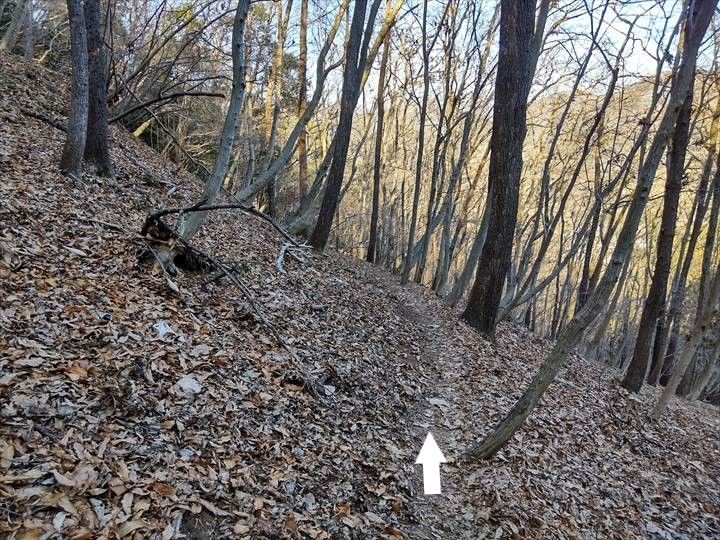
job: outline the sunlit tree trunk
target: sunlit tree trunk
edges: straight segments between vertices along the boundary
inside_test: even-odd
[[[363,39],[366,7],[365,2],[356,2],[350,27],[346,50],[339,120],[334,139],[335,146],[324,195],[316,223],[309,241],[314,248],[322,251],[327,244],[333,219],[339,204],[339,197],[343,179],[353,121],[353,114],[358,98],[362,76],[367,58],[367,48],[380,0],[374,0],[370,10],[366,31],[367,39]]]

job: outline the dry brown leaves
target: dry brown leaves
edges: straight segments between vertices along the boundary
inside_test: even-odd
[[[118,174],[116,182],[86,176],[81,184],[58,175],[56,167],[63,133],[21,111],[28,109],[53,119],[64,119],[64,77],[0,54],[0,378],[0,535],[16,538],[174,538],[396,538],[506,536],[699,536],[719,533],[717,421],[704,406],[676,407],[662,426],[647,426],[641,422],[651,396],[635,399],[615,390],[609,375],[576,359],[519,436],[492,463],[447,466],[445,495],[426,502],[418,494],[420,470],[412,464],[426,429],[436,429],[447,456],[453,458],[507,409],[539,363],[546,344],[517,329],[504,327],[497,345],[487,343],[456,322],[456,316],[419,288],[400,289],[386,272],[341,256],[310,255],[305,266],[286,257],[284,274],[273,267],[282,239],[263,221],[231,211],[215,213],[197,241],[202,248],[240,268],[240,275],[263,311],[323,389],[324,400],[316,400],[303,387],[286,352],[267,331],[232,284],[222,280],[203,286],[207,276],[184,274],[172,280],[137,263],[135,234],[149,210],[191,203],[199,188],[190,177],[120,130],[112,131],[112,146]]]

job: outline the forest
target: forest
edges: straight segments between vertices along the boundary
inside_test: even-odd
[[[720,13],[717,0],[0,0],[0,537],[13,539],[88,538],[710,538],[720,536]]]

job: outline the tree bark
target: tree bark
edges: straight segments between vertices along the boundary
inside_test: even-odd
[[[0,50],[12,51],[16,43],[17,37],[26,14],[25,4],[27,0],[18,0],[12,13],[10,21],[3,36],[0,40]]]
[[[107,55],[101,28],[101,5],[100,0],[85,0],[85,21],[87,33],[88,62],[89,72],[89,106],[86,143],[84,150],[84,159],[92,168],[94,173],[100,176],[114,176],[114,170],[109,149],[108,136],[108,123],[109,113],[107,99]]]
[[[85,18],[82,0],[67,0],[67,6],[70,23],[72,70],[72,87],[71,108],[67,128],[67,134],[60,161],[60,169],[62,173],[79,180],[82,174],[82,161],[87,135],[89,94],[88,83],[88,53]]]
[[[298,121],[302,118],[303,113],[307,106],[307,35],[308,13],[308,0],[301,0],[300,30],[299,37],[299,73],[298,82],[299,86],[298,111]],[[298,138],[298,200],[302,199],[307,190],[308,169],[307,150],[307,128],[303,126]]]
[[[715,245],[715,237],[717,233],[718,217],[720,209],[720,167],[720,157],[717,161],[716,170],[711,191],[712,202],[704,246],[697,300],[696,316],[699,316],[702,308],[705,304],[705,300],[709,291],[709,282]],[[692,392],[694,384],[694,376],[698,359],[697,355],[691,362],[687,369],[677,390],[679,395],[686,396]]]
[[[375,263],[378,257],[377,248],[379,208],[380,184],[382,153],[382,147],[384,124],[384,96],[387,65],[389,57],[390,39],[390,32],[388,32],[383,42],[383,49],[380,66],[377,89],[377,117],[376,133],[374,150],[372,203],[369,236],[366,257],[367,262]],[[386,14],[390,7],[389,0],[386,5]]]
[[[422,28],[422,34],[421,38],[422,44],[423,72],[423,92],[420,106],[419,119],[418,142],[415,167],[415,178],[407,247],[407,252],[400,279],[400,284],[406,284],[409,280],[411,268],[412,251],[415,241],[415,237],[419,207],[421,188],[423,159],[425,140],[425,127],[430,84],[429,64],[430,60],[429,55],[432,48],[428,45],[427,34],[428,0],[424,0],[423,5]],[[435,39],[431,44],[434,45]]]
[[[316,223],[310,238],[309,243],[316,249],[322,251],[327,244],[333,219],[339,203],[339,196],[342,183],[352,127],[354,110],[357,102],[362,74],[367,56],[367,40],[363,40],[363,29],[365,21],[366,2],[356,2],[354,8],[346,50],[338,127],[336,131],[334,152],[328,175],[325,192]],[[380,0],[374,0],[370,10],[366,33],[371,32]],[[363,46],[361,52],[361,41]]]
[[[689,394],[687,399],[696,400],[700,399],[704,390],[711,380],[714,370],[720,359],[720,339],[717,339],[714,345],[708,354],[707,362],[701,373],[695,386]]]
[[[526,131],[527,102],[533,75],[532,69],[535,17],[535,0],[503,0],[501,5],[500,42],[496,83],[489,174],[488,233],[483,246],[474,284],[463,317],[465,321],[483,334],[492,335],[495,329],[496,319],[506,275],[510,266],[518,203],[520,178],[522,167],[522,149]]]
[[[672,366],[680,329],[681,315],[686,293],[687,280],[707,207],[707,195],[710,172],[714,150],[708,153],[708,158],[700,180],[696,197],[695,212],[689,239],[682,262],[676,274],[671,295],[668,313],[663,326],[664,331],[656,341],[657,350],[653,352],[653,368],[649,378],[652,382],[662,377],[665,366]]]
[[[219,143],[218,152],[212,172],[206,183],[200,199],[204,205],[211,205],[215,200],[226,175],[237,128],[237,122],[245,96],[245,64],[244,37],[245,23],[251,0],[239,0],[234,17],[232,40],[232,52],[233,70],[232,89],[229,103]],[[180,224],[180,234],[186,241],[197,233],[207,215],[207,212],[195,212],[186,217]]]
[[[23,25],[23,42],[24,56],[26,60],[31,61],[34,59],[34,39],[33,16],[33,0],[27,0]]]
[[[684,345],[677,363],[674,367],[669,381],[658,400],[651,416],[656,420],[660,418],[667,407],[670,400],[675,393],[688,366],[695,355],[698,346],[711,328],[713,319],[718,315],[720,299],[720,264],[716,269],[712,285],[707,298],[707,302],[701,310],[700,316],[696,318],[691,332],[686,336]]]
[[[686,154],[689,137],[689,128],[693,96],[693,84],[690,89],[680,111],[668,152],[669,163],[666,182],[660,232],[658,236],[656,260],[650,289],[645,300],[632,359],[621,384],[627,390],[638,393],[641,389],[647,373],[650,348],[658,318],[663,316],[662,309],[667,292],[667,286],[672,259],[672,249],[676,226],[678,206],[682,184]]]

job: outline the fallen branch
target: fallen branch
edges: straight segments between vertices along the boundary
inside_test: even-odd
[[[315,398],[321,400],[323,399],[311,374],[301,367],[301,361],[290,346],[286,342],[279,333],[273,323],[267,319],[260,308],[257,304],[254,297],[248,288],[237,276],[234,269],[228,267],[209,254],[202,251],[192,245],[181,237],[177,235],[177,241],[187,249],[206,259],[212,266],[226,277],[240,290],[253,311],[265,327],[273,336],[279,345],[287,351],[293,361],[293,367],[298,373],[304,385]]]
[[[287,242],[282,244],[278,257],[275,262],[275,267],[279,273],[286,273],[283,266],[284,258],[286,254],[290,256],[300,263],[304,263],[306,260],[292,251],[299,251],[307,247],[305,245],[299,246],[294,246]]]
[[[145,235],[149,227],[161,222],[160,219],[164,216],[172,214],[183,214],[195,212],[208,211],[227,209],[237,209],[258,217],[268,222],[293,246],[299,248],[300,244],[271,217],[251,207],[241,204],[222,204],[205,206],[203,201],[190,207],[178,208],[166,208],[149,215],[146,219],[140,234]]]
[[[265,316],[248,287],[236,276],[235,269],[219,261],[211,255],[192,245],[164,223],[161,218],[165,215],[174,214],[181,214],[185,212],[211,210],[215,209],[236,208],[243,210],[250,210],[254,214],[261,214],[256,211],[240,205],[220,205],[204,207],[202,202],[197,205],[187,208],[173,208],[161,210],[147,217],[143,226],[140,237],[146,241],[145,235],[149,233],[151,237],[164,241],[174,240],[187,250],[199,256],[236,286],[241,292],[255,314],[279,345],[287,351],[293,361],[293,367],[298,373],[304,385],[316,399],[322,400],[323,398],[313,377],[301,366],[302,362],[291,347],[287,344],[271,321]],[[292,243],[299,248],[298,243],[291,239]]]
[[[225,98],[225,95],[221,93],[211,92],[176,92],[171,94],[163,95],[161,94],[151,99],[133,106],[124,111],[121,112],[109,119],[109,123],[114,123],[131,114],[141,109],[146,108],[162,101],[174,101],[181,97],[208,97]]]
[[[248,287],[237,277],[235,268],[222,263],[209,254],[192,245],[162,223],[159,216],[152,215],[148,218],[143,228],[143,232],[140,236],[134,235],[121,226],[116,224],[85,217],[72,216],[72,219],[92,223],[127,234],[131,239],[142,241],[153,255],[166,275],[166,279],[170,280],[167,270],[160,257],[150,245],[151,240],[144,235],[154,227],[161,226],[163,234],[168,234],[186,249],[201,257],[218,271],[218,275],[213,277],[213,281],[223,276],[229,279],[241,292],[255,314],[264,326],[272,335],[280,346],[287,351],[293,361],[293,367],[298,373],[303,383],[308,390],[316,399],[323,400],[324,396],[318,391],[318,386],[311,374],[301,367],[302,362],[293,350],[281,336],[272,322],[265,316]],[[147,221],[154,217],[149,226]],[[176,212],[166,212],[164,215]],[[161,240],[167,240],[164,236]]]
[[[67,128],[62,122],[62,121],[51,118],[40,113],[35,112],[24,108],[20,108],[21,112],[25,115],[39,120],[49,125],[54,128],[63,132],[67,132]]]

